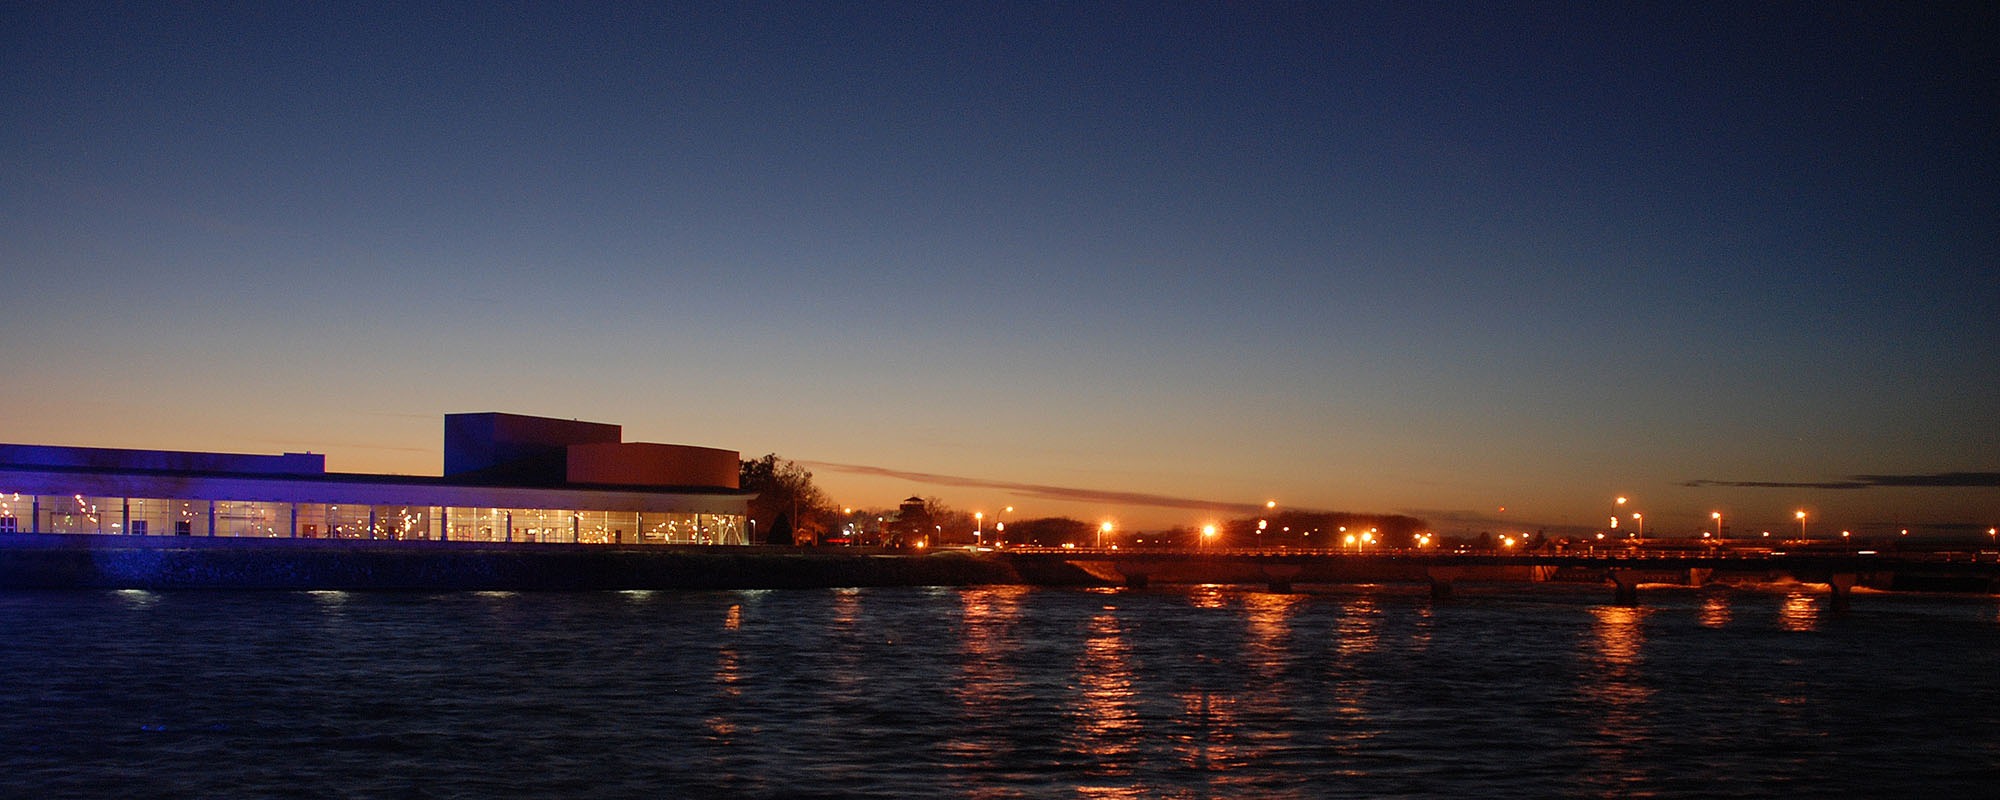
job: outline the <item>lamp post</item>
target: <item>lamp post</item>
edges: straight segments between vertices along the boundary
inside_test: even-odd
[[[1807,512],[1802,509],[1795,512],[1795,516],[1799,523],[1801,531],[1801,540],[1807,539]]]
[[[1716,538],[1719,544],[1722,537],[1722,515],[1720,511],[1711,512],[1711,518],[1715,521],[1716,529]]]
[[[1632,518],[1636,524],[1636,533],[1639,538],[1643,539],[1643,515],[1639,513],[1633,513]]]
[[[1216,526],[1212,524],[1208,524],[1203,527],[1202,532],[1202,536],[1198,544],[1201,548],[1205,549],[1209,540],[1215,536],[1216,532]]]
[[[1107,520],[1101,523],[1098,529],[1097,549],[1103,549],[1103,537],[1112,531],[1113,527],[1113,523]]]
[[[983,512],[975,512],[975,547],[983,543]]]

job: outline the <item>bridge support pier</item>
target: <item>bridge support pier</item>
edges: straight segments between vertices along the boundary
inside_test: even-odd
[[[1690,568],[1688,572],[1688,577],[1687,584],[1691,587],[1699,588],[1706,584],[1708,580],[1714,571],[1712,568]]]
[[[1260,568],[1266,578],[1269,591],[1273,593],[1290,593],[1292,589],[1292,580],[1303,571],[1301,567],[1293,565],[1274,566],[1268,565]]]
[[[1135,573],[1124,574],[1126,588],[1131,589],[1144,589],[1148,587],[1149,581],[1149,575],[1145,573]]]
[[[1454,582],[1465,574],[1466,570],[1462,567],[1440,567],[1434,566],[1426,569],[1426,573],[1430,583],[1430,594],[1433,600],[1441,600],[1450,598],[1454,592]]]
[[[1851,588],[1855,585],[1857,577],[1854,573],[1835,573],[1829,576],[1828,584],[1831,594],[1831,609],[1836,612],[1844,612],[1850,609]]]
[[[1606,572],[1606,578],[1614,584],[1614,603],[1619,606],[1634,607],[1639,605],[1638,597],[1637,576],[1626,570],[1611,569]]]

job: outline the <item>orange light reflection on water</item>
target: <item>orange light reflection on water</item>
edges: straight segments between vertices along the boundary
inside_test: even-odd
[[[1819,608],[1817,599],[1804,589],[1791,589],[1787,594],[1780,608],[1778,622],[1781,629],[1796,632],[1808,632],[1816,629],[1819,619]]]
[[[1727,626],[1731,621],[1733,614],[1728,595],[1720,592],[1709,592],[1703,596],[1701,606],[1698,612],[1698,624],[1706,628],[1721,628]]]
[[[1603,786],[1611,796],[1638,776],[1642,754],[1635,752],[1633,743],[1649,741],[1648,706],[1654,692],[1646,686],[1642,675],[1645,616],[1650,613],[1646,608],[1618,605],[1605,605],[1591,608],[1594,620],[1580,685],[1581,699],[1596,727],[1598,758],[1593,760],[1586,781]]]
[[[1326,665],[1326,697],[1333,715],[1341,722],[1328,737],[1326,744],[1334,751],[1343,755],[1342,763],[1357,766],[1340,770],[1336,774],[1349,777],[1359,777],[1367,774],[1363,768],[1369,747],[1382,732],[1369,707],[1374,681],[1359,677],[1369,672],[1359,661],[1376,650],[1380,644],[1382,612],[1376,598],[1371,593],[1349,597],[1342,604],[1333,631],[1333,657]]]
[[[1268,687],[1272,682],[1281,682],[1292,651],[1290,618],[1306,601],[1302,595],[1259,593],[1249,595],[1243,600],[1251,649],[1251,668],[1257,671]],[[1283,688],[1275,685],[1274,690]]]
[[[1071,714],[1076,726],[1068,738],[1068,748],[1095,759],[1095,772],[1112,777],[1131,774],[1131,757],[1140,741],[1141,721],[1134,705],[1136,693],[1129,649],[1117,617],[1107,610],[1090,619],[1083,648],[1076,667],[1075,683],[1077,694]]]
[[[959,772],[994,769],[1007,757],[1009,736],[996,725],[996,721],[1009,719],[1008,708],[1022,699],[1023,691],[1010,659],[1016,649],[1012,633],[1020,618],[1020,601],[1028,589],[1020,586],[973,587],[959,592],[959,616],[957,636],[960,669],[948,688],[973,724],[959,728],[956,734],[938,744]],[[979,797],[998,796],[983,790],[965,796]],[[969,791],[968,787],[954,787],[955,792]]]
[[[1239,743],[1241,725],[1234,697],[1214,691],[1201,690],[1176,694],[1181,707],[1175,738],[1176,749],[1180,751],[1179,761],[1188,768],[1206,772],[1218,772],[1245,765],[1249,757]]]
[[[742,679],[739,654],[726,635],[718,651],[717,664],[712,678],[720,695],[731,700],[739,700],[742,693],[740,683]],[[703,720],[710,739],[720,742],[729,742],[737,731],[737,725],[726,716],[718,713]],[[737,631],[741,624],[741,604],[732,604],[724,616],[723,625],[724,631]]]
[[[1210,609],[1220,609],[1227,608],[1229,604],[1225,591],[1225,587],[1215,584],[1202,584],[1192,588],[1190,592],[1190,601],[1195,608]]]

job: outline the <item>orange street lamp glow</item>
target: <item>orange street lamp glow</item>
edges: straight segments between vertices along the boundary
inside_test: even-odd
[[[1099,534],[1097,545],[1101,550],[1103,544],[1103,535],[1110,533],[1113,529],[1113,523],[1107,520],[1101,523],[1099,527]]]
[[[1807,538],[1806,527],[1807,513],[1803,510],[1799,510],[1795,512],[1795,516],[1799,521],[1801,529],[1801,539]]]
[[[1716,528],[1716,537],[1719,541],[1722,537],[1722,515],[1720,511],[1711,512],[1711,517],[1715,520]]]

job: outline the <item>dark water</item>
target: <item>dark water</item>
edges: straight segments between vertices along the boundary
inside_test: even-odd
[[[1441,604],[1411,587],[1352,587],[1283,595],[1211,587],[1104,592],[1016,588],[531,594],[0,592],[0,797],[1262,797],[1991,796],[2000,775],[2000,603],[1993,598],[1861,594],[1839,615],[1811,588],[1652,590],[1638,609],[1611,607],[1605,588],[1469,587]]]

